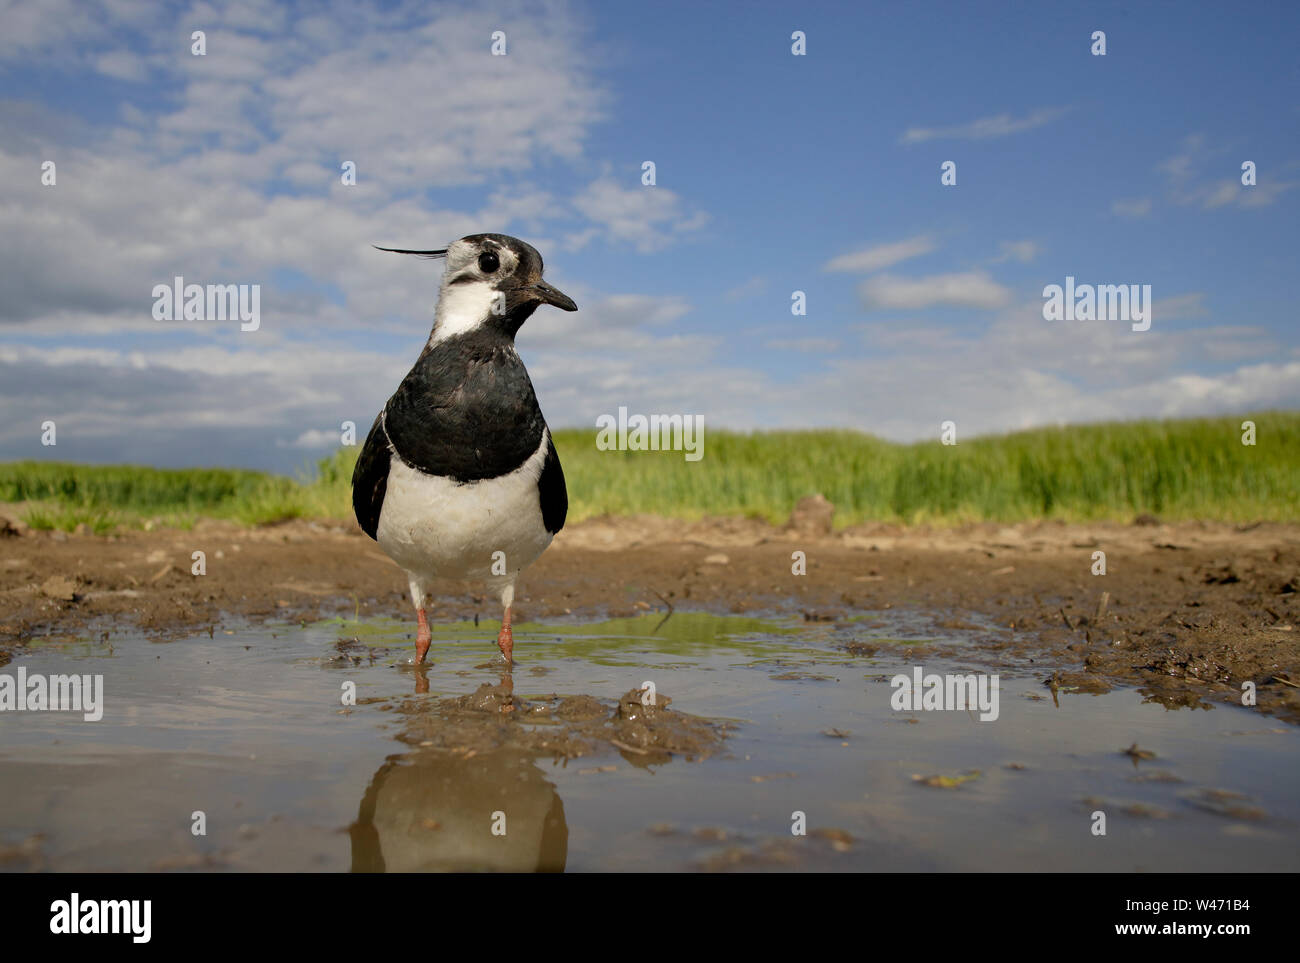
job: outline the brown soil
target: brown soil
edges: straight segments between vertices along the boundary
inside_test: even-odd
[[[1113,683],[1138,684],[1151,697],[1172,706],[1242,700],[1242,683],[1254,682],[1260,708],[1300,723],[1300,525],[1273,524],[1238,527],[1209,523],[1113,525],[1047,523],[940,530],[863,526],[827,535],[815,522],[798,531],[735,518],[698,522],[633,517],[595,519],[567,528],[522,581],[515,620],[626,615],[672,607],[720,612],[800,611],[808,621],[840,622],[850,616],[901,607],[928,614],[936,628],[962,633],[961,648],[935,645],[928,651],[1038,673],[1052,691],[1102,691]],[[352,525],[298,522],[254,529],[207,521],[188,531],[128,532],[104,537],[32,532],[0,518],[0,666],[36,636],[82,636],[125,621],[159,635],[213,628],[226,617],[311,619],[342,614],[412,616],[403,574]],[[476,587],[449,583],[436,601],[433,619],[499,618],[496,602]],[[880,648],[864,628],[862,640],[846,646],[850,653],[869,656]],[[806,552],[807,575],[792,575],[792,552]],[[192,575],[192,552],[206,553],[206,575]],[[1106,575],[1091,574],[1096,550],[1106,552]]]
[[[704,759],[719,750],[729,725],[672,711],[669,697],[657,693],[653,704],[645,704],[641,690],[628,691],[615,705],[586,695],[562,697],[557,694],[526,699],[514,694],[512,676],[506,672],[498,685],[482,684],[476,692],[458,697],[406,700],[397,707],[406,727],[398,739],[415,747],[448,751],[462,758],[506,748],[532,756],[566,761],[615,749],[638,768],[666,763],[674,754],[693,761]],[[534,723],[523,731],[511,723],[516,720]]]

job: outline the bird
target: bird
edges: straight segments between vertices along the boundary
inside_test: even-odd
[[[382,251],[446,260],[431,333],[416,362],[376,417],[358,457],[352,479],[352,505],[360,527],[407,574],[418,623],[415,664],[424,663],[432,639],[426,613],[433,578],[481,582],[499,595],[503,613],[497,644],[507,665],[513,664],[512,610],[518,576],[546,550],[565,522],[569,500],[562,467],[527,371],[515,348],[516,333],[542,304],[572,312],[578,309],[573,300],[543,280],[543,258],[534,247],[509,235],[489,233],[466,236],[439,250],[376,248]]]

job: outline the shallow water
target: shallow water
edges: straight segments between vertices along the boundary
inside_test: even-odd
[[[68,870],[312,870],[461,868],[603,870],[759,869],[876,870],[1295,870],[1300,868],[1300,731],[1247,709],[1168,710],[1128,688],[1098,696],[1062,693],[1056,705],[1038,670],[1000,671],[1000,718],[987,723],[964,711],[894,711],[888,678],[917,664],[898,643],[937,638],[925,619],[903,612],[837,626],[680,612],[605,622],[516,626],[516,695],[591,695],[609,704],[650,680],[679,712],[733,723],[720,752],[706,759],[652,765],[613,748],[597,756],[558,760],[507,750],[461,759],[397,741],[408,717],[394,709],[404,700],[465,694],[497,679],[495,624],[436,626],[427,693],[411,666],[411,625],[384,621],[238,626],[167,644],[111,629],[103,640],[35,644],[0,672],[103,674],[106,706],[98,723],[67,712],[0,712],[0,868]],[[895,643],[875,658],[853,657],[836,646],[850,641]],[[925,672],[968,671],[979,665],[926,658]],[[947,789],[914,779],[977,772]],[[339,701],[343,682],[355,682],[359,704],[346,710]],[[805,812],[808,836],[791,835],[793,812]],[[504,837],[490,832],[496,811],[509,815]],[[1156,757],[1136,759],[1121,752],[1135,742]],[[1106,812],[1106,836],[1092,833],[1095,811]],[[196,811],[206,817],[206,836],[191,833]],[[940,641],[961,643],[961,632],[946,631]]]

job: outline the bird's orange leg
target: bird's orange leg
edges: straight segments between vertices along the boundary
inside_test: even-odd
[[[431,632],[427,621],[425,609],[420,607],[417,611],[418,621],[418,627],[416,643],[417,649],[415,663],[423,663],[431,642]]]
[[[512,663],[513,639],[511,628],[511,607],[507,606],[504,611],[503,621],[498,638],[498,646],[507,663]]]

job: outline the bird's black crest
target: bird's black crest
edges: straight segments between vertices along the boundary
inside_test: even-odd
[[[447,253],[447,249],[422,251],[401,249],[394,249],[372,245],[378,250],[395,253],[410,254],[426,258],[438,258],[445,257]]]

